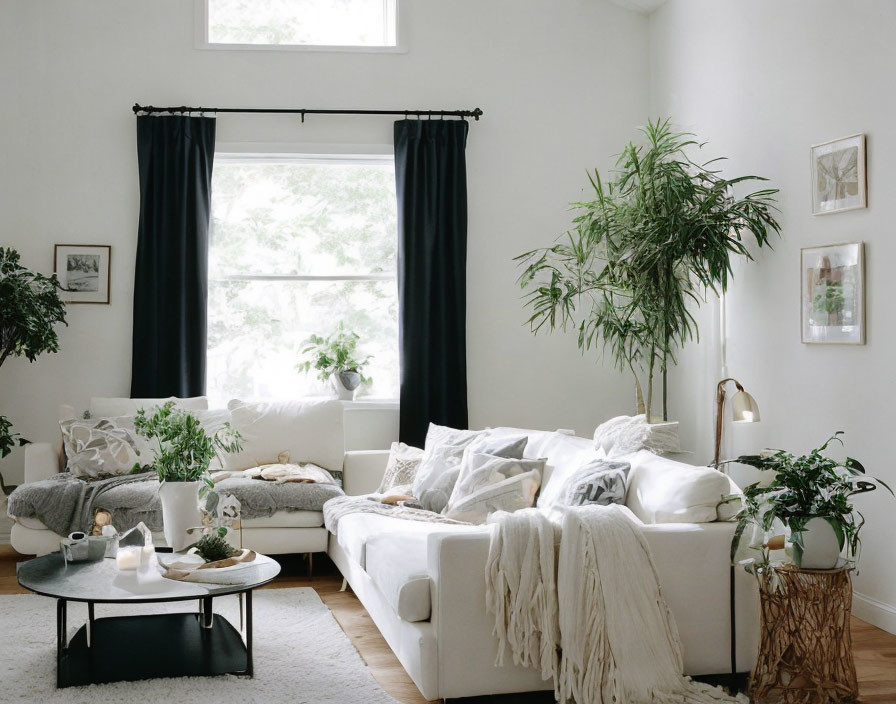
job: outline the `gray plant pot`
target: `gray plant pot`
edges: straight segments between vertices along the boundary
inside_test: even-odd
[[[335,373],[330,377],[332,385],[337,395],[340,400],[353,400],[356,389],[360,386],[361,380],[360,372],[352,371],[344,371],[346,372]]]

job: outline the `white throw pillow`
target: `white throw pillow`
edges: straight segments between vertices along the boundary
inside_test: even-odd
[[[393,442],[390,449],[390,454],[383,478],[376,493],[384,494],[398,487],[405,487],[413,484],[424,454],[423,450],[403,443]]]
[[[174,401],[176,409],[190,411],[204,411],[208,409],[208,398],[204,396],[184,398],[171,397],[165,398],[149,398],[135,399],[119,397],[91,397],[88,410],[91,418],[109,418],[135,415],[139,409],[144,408],[149,413],[169,401]]]
[[[424,449],[428,451],[440,445],[466,446],[477,438],[488,434],[488,431],[482,430],[478,431],[470,430],[462,430],[430,423],[425,440]]]
[[[343,405],[337,400],[296,401],[245,403],[232,400],[228,405],[232,414],[232,426],[243,436],[241,453],[224,456],[223,470],[235,471],[280,461],[283,454],[288,453],[287,461],[294,463],[312,462],[330,471],[342,472],[344,458]]]
[[[608,457],[616,457],[647,449],[659,454],[679,451],[678,423],[648,423],[644,414],[634,416],[619,416],[608,420],[597,427],[594,434],[594,444],[596,449],[602,449]]]
[[[584,462],[590,459],[599,459],[604,457],[603,450],[594,450],[592,440],[554,432],[534,446],[531,439],[526,451],[526,457],[532,457],[535,450],[539,451],[539,457],[547,458],[542,483],[541,492],[536,503],[539,508],[549,507],[555,504],[567,479],[581,467]]]
[[[727,476],[712,468],[688,465],[658,456],[645,449],[626,458],[631,464],[632,468],[629,475],[626,504],[644,523],[705,523],[717,520],[717,508],[723,496],[731,493],[731,485]]]
[[[544,460],[520,459],[505,458],[467,451],[464,455],[459,478],[448,505],[443,512],[447,517],[457,520],[480,524],[485,522],[489,514],[499,510],[510,512],[533,506],[544,468]]]
[[[626,479],[631,467],[630,463],[614,460],[609,460],[595,457],[584,462],[582,466],[567,479],[562,488],[558,502],[560,505],[567,506],[624,504],[626,495]]]
[[[136,464],[150,464],[153,460],[152,443],[135,432],[132,417],[118,417],[64,420],[60,423],[66,459],[66,469],[78,478],[94,479],[128,474]]]
[[[436,512],[441,512],[447,504],[450,498],[459,474],[461,461],[466,447],[462,445],[439,445],[424,453],[412,487],[412,492],[420,506],[425,509]]]

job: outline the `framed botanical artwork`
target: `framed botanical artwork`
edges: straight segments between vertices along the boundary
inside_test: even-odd
[[[812,214],[826,214],[867,207],[866,154],[864,133],[811,146]]]
[[[860,242],[801,249],[802,313],[802,342],[826,344],[865,344],[865,318],[864,245]]]
[[[54,252],[54,270],[62,286],[61,299],[67,303],[91,303],[108,304],[110,300],[110,271],[111,245],[80,245],[56,244]]]

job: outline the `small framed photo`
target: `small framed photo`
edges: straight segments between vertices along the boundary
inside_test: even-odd
[[[866,154],[864,133],[811,146],[812,214],[827,214],[867,207]]]
[[[802,309],[802,342],[820,344],[865,344],[865,318],[864,245],[860,242],[801,249]]]
[[[110,300],[110,271],[111,245],[78,245],[56,244],[54,255],[55,264],[54,269],[62,288],[61,297],[65,303],[87,303],[108,304]]]

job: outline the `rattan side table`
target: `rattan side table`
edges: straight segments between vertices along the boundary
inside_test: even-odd
[[[858,686],[851,645],[850,620],[852,596],[850,568],[827,570],[802,570],[790,565],[764,568],[758,572],[761,602],[761,629],[758,661],[750,680],[750,695],[756,704],[843,704],[857,702]]]

